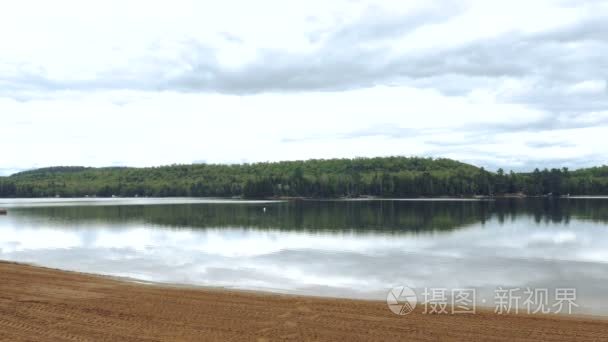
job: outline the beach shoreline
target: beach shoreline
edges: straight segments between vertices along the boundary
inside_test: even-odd
[[[478,310],[476,314],[448,315],[425,315],[419,307],[409,315],[401,316],[393,314],[382,301],[314,297],[243,290],[237,290],[138,282],[126,279],[58,270],[17,263],[0,261],[0,340],[23,341],[117,340],[126,341],[160,340],[165,341],[238,340],[268,341],[275,340],[348,340],[352,341],[389,340],[429,341],[436,340],[508,340],[595,341],[608,338],[608,320],[602,317],[551,315],[498,315],[487,309]]]

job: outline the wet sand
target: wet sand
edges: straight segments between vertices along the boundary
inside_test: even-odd
[[[304,340],[349,341],[590,341],[608,341],[608,320],[598,318],[542,315],[496,315],[488,310],[473,315],[425,315],[419,310],[405,316],[397,316],[390,312],[384,302],[294,296],[218,289],[206,289],[141,284],[104,277],[10,263],[0,262],[0,341],[242,341]]]

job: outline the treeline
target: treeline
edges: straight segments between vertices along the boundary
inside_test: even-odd
[[[336,159],[226,165],[216,164],[177,165],[149,168],[106,168],[58,167],[41,169],[19,173],[8,177],[0,177],[0,197],[83,197],[87,196],[108,197],[114,196],[127,197],[173,197],[182,196],[205,197],[241,197],[254,198],[277,197],[300,197],[323,198],[354,197],[365,195],[383,197],[409,197],[497,195],[518,193],[535,196],[542,195],[608,195],[608,166],[570,171],[566,169],[536,170],[530,173],[506,173],[502,170],[492,172],[467,164],[448,159],[388,157],[379,158]]]

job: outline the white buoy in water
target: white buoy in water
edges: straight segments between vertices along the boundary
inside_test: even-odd
[[[266,207],[263,207],[263,211],[265,214],[266,210]]]

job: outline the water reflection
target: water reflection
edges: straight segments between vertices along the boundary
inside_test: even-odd
[[[492,298],[491,292],[496,286],[577,287],[583,312],[602,313],[608,308],[608,297],[603,285],[608,278],[608,199],[573,199],[567,200],[529,199],[490,201],[345,201],[173,203],[169,201],[140,203],[130,205],[92,202],[30,207],[23,203],[11,207],[8,216],[0,218],[0,258],[74,270],[131,277],[145,280],[232,287],[351,297],[382,298],[391,286],[406,284],[418,288],[430,286],[451,288],[472,287]]]
[[[398,232],[420,232],[432,230],[450,230],[478,222],[484,223],[493,216],[501,223],[515,220],[517,216],[532,216],[536,222],[568,223],[572,217],[599,222],[608,222],[608,200],[596,199],[574,199],[570,200],[542,199],[514,199],[491,201],[307,201],[289,202],[223,201],[207,203],[187,203],[175,204],[171,202],[160,204],[151,201],[146,205],[110,205],[106,202],[90,202],[88,206],[77,202],[62,202],[62,206],[52,206],[20,207],[12,208],[10,216],[17,216],[25,220],[37,220],[56,225],[65,225],[99,223],[120,223],[135,222],[177,228],[241,227],[286,230],[302,230],[314,232],[322,230],[352,230],[363,231],[376,230]]]

